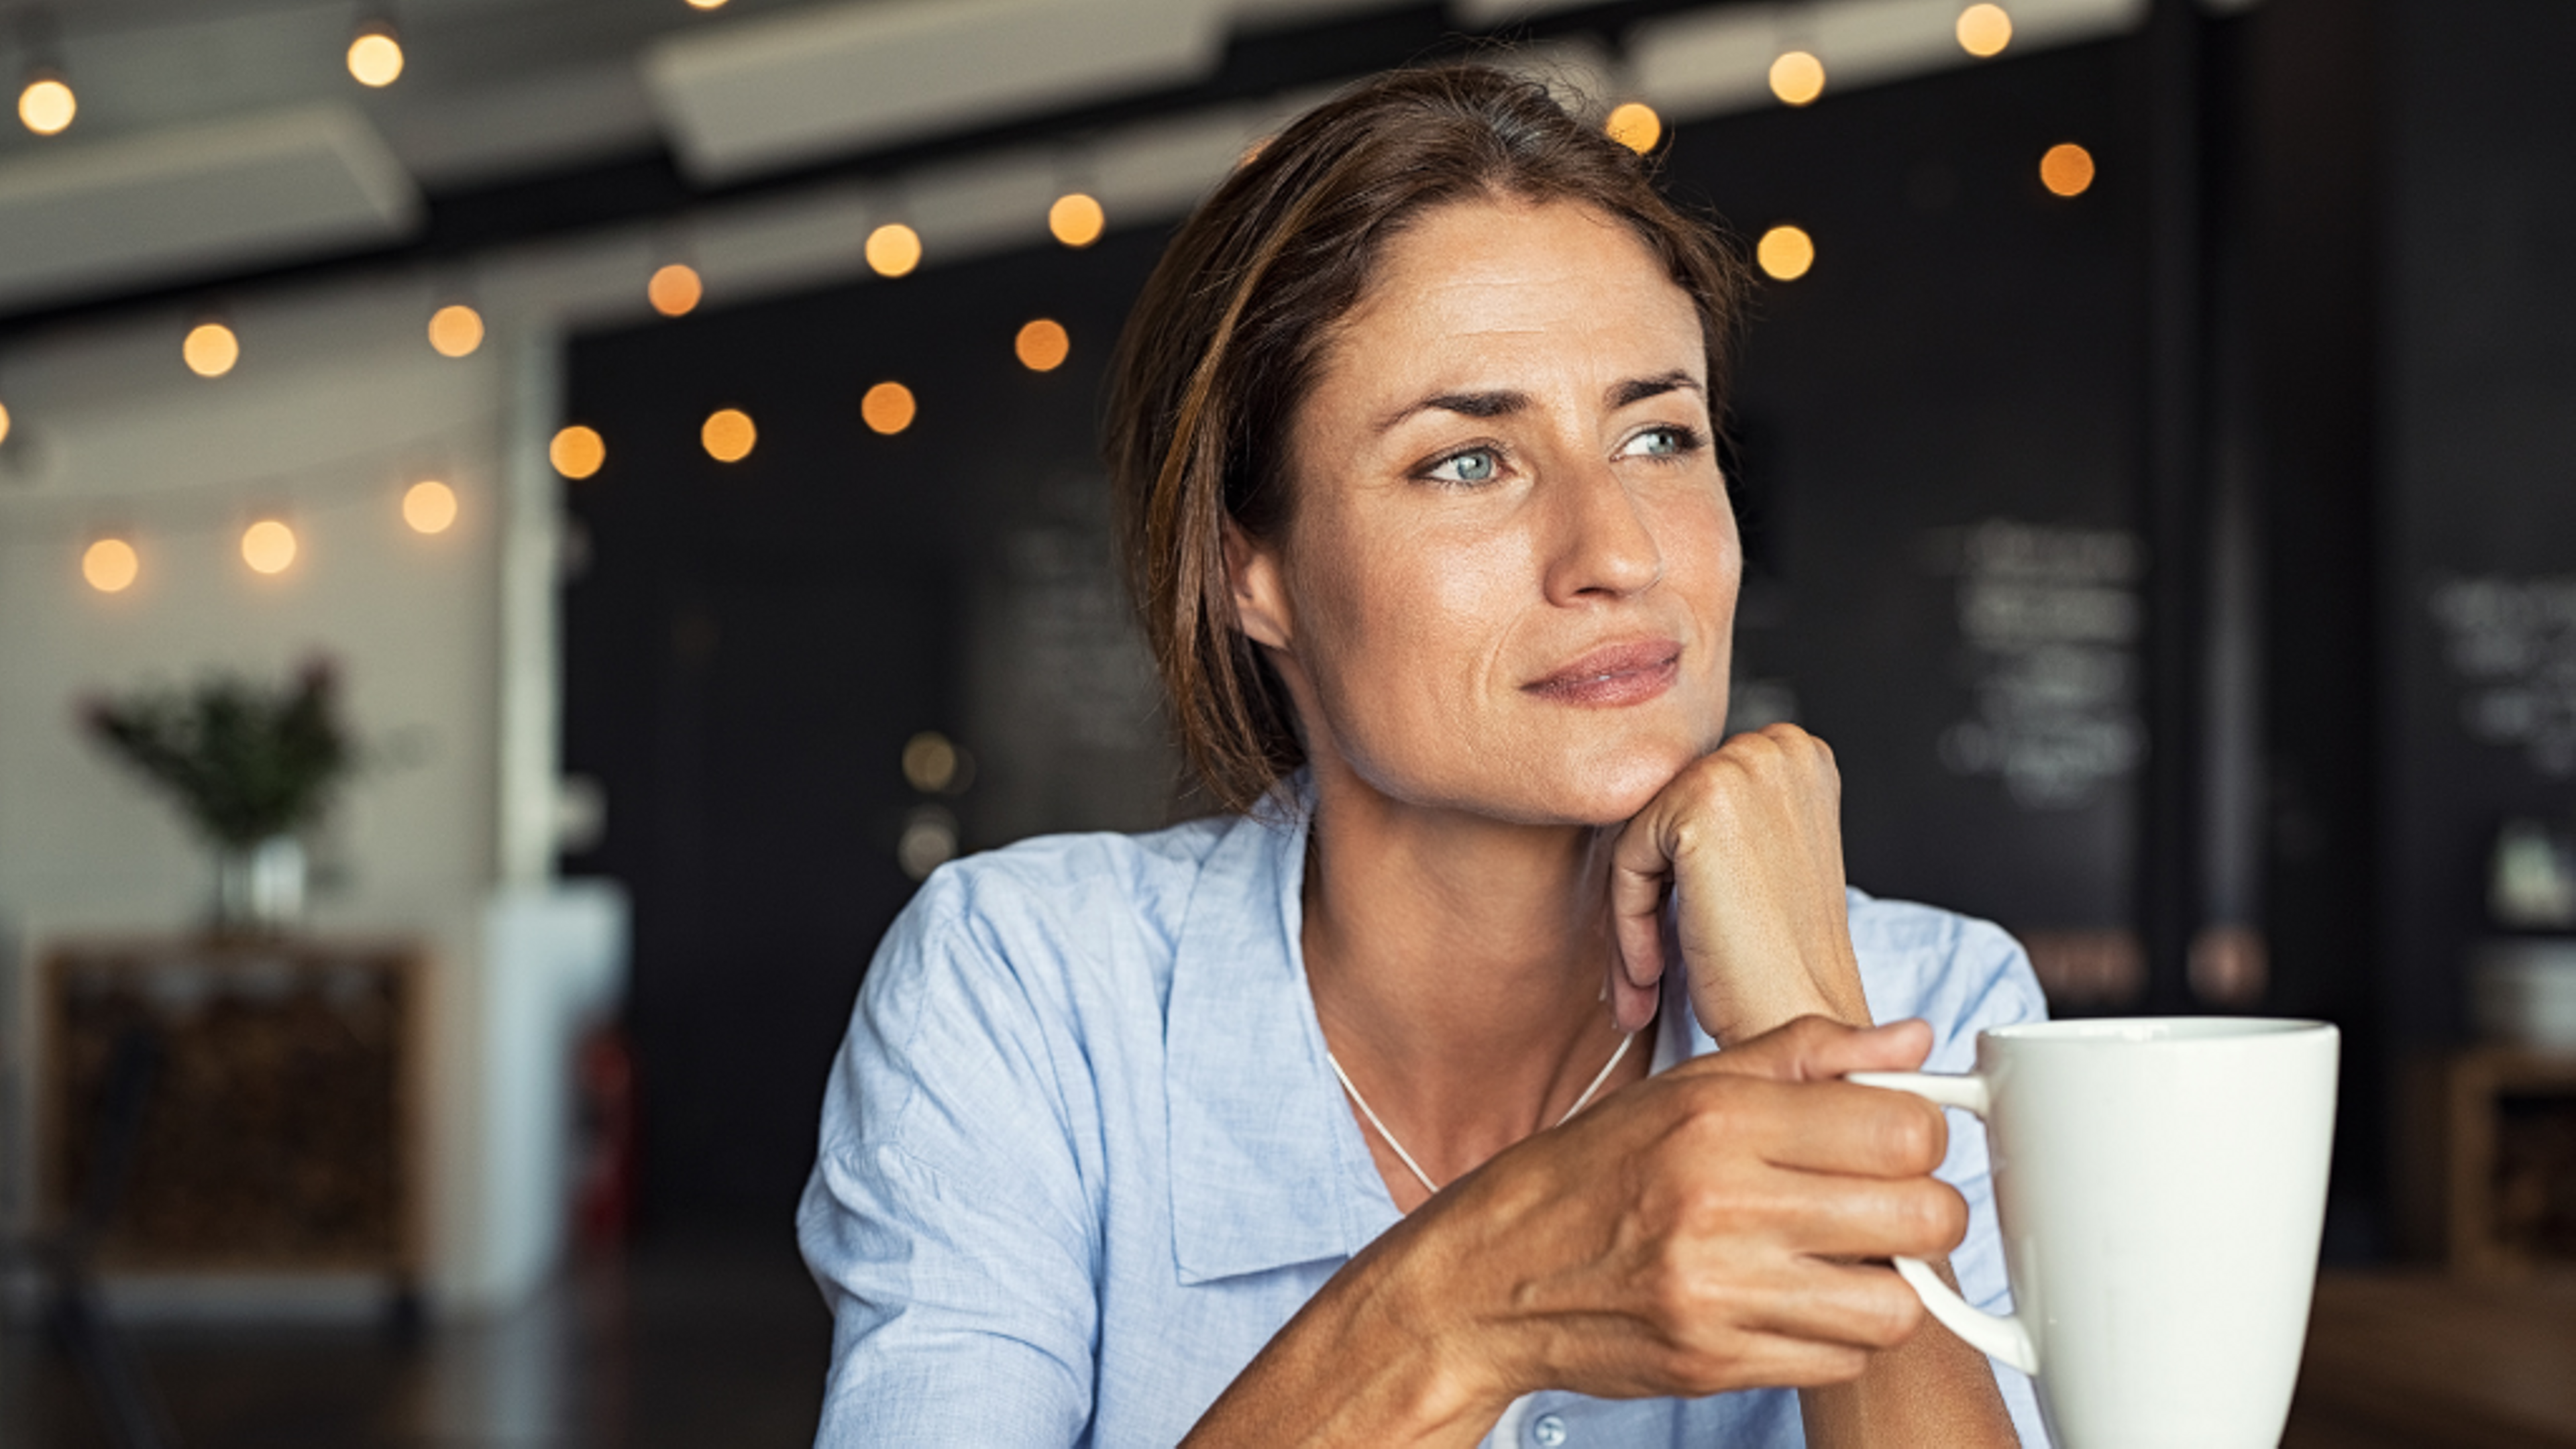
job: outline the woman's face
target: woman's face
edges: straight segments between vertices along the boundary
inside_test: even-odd
[[[1284,674],[1320,770],[1342,766],[1393,799],[1528,823],[1612,824],[1634,814],[1686,763],[1721,742],[1741,548],[1711,444],[1705,349],[1694,305],[1626,226],[1578,205],[1494,199],[1450,204],[1420,217],[1387,246],[1367,296],[1333,331],[1313,391],[1291,423],[1292,522],[1266,546],[1229,540],[1239,618]]]

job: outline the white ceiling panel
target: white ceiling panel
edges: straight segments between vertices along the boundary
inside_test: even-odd
[[[645,55],[647,81],[686,170],[704,180],[724,180],[964,126],[978,125],[1198,78],[1212,71],[1221,54],[1226,7],[1218,0],[875,0],[804,9],[662,40]]]
[[[361,242],[396,239],[416,224],[422,207],[414,183],[362,117],[346,105],[329,105],[120,138],[17,159],[0,166],[0,303],[141,282],[160,275],[284,262]]]

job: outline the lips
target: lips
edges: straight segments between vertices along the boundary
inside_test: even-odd
[[[1677,679],[1681,645],[1667,638],[1608,645],[1591,651],[1542,678],[1521,686],[1525,692],[1556,702],[1590,707],[1618,707],[1642,703],[1664,694]]]

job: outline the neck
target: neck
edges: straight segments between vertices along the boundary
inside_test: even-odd
[[[1523,825],[1392,800],[1333,759],[1316,761],[1317,797],[1304,886],[1303,945],[1310,983],[1331,1049],[1408,1149],[1443,1182],[1562,1116],[1621,1040],[1602,998],[1608,957],[1605,834],[1589,827]],[[1622,1065],[1642,1073],[1644,1055]]]

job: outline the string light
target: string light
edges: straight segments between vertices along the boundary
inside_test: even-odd
[[[901,223],[888,223],[873,229],[865,244],[866,261],[880,275],[892,278],[904,276],[916,268],[922,256],[922,243],[917,233],[910,227]]]
[[[346,50],[346,66],[352,77],[369,88],[382,88],[392,84],[404,70],[405,55],[390,17],[380,15],[362,22]]]
[[[1822,63],[1814,54],[1801,50],[1789,50],[1776,58],[1769,70],[1769,85],[1776,97],[1790,106],[1804,106],[1816,100],[1825,89],[1826,75]]]
[[[205,320],[193,326],[183,339],[183,360],[190,370],[201,377],[214,378],[226,375],[237,363],[240,353],[239,339],[229,326],[218,320]]]
[[[2047,190],[2060,197],[2073,197],[2089,189],[2095,178],[2096,170],[2094,160],[2087,149],[2075,143],[2061,143],[2050,148],[2042,157],[2039,166],[2040,179]]]
[[[72,124],[77,111],[77,99],[67,80],[58,72],[40,69],[29,74],[18,99],[18,114],[23,125],[34,134],[48,137],[60,134]]]
[[[2009,44],[2012,34],[2012,22],[2006,11],[1997,3],[1977,3],[1969,6],[1960,13],[1955,23],[1955,36],[1962,49],[1971,55],[1980,58],[1989,58],[2001,53]]]
[[[432,348],[447,358],[463,358],[477,351],[485,336],[485,325],[478,311],[469,304],[457,302],[438,307],[429,320],[427,334]]]
[[[253,523],[243,533],[240,550],[245,561],[254,571],[266,575],[280,574],[293,563],[298,551],[298,541],[292,529],[281,520],[265,519]]]
[[[1650,151],[1663,136],[1663,124],[1658,114],[1647,104],[1632,101],[1615,107],[1606,118],[1604,132],[1613,140],[1640,154]]]
[[[1019,361],[1031,371],[1048,372],[1061,365],[1069,355],[1069,335],[1061,324],[1051,319],[1039,318],[1024,325],[1015,338],[1014,351]]]
[[[1086,193],[1075,191],[1061,196],[1051,205],[1048,215],[1049,230],[1056,240],[1067,247],[1084,248],[1096,242],[1105,230],[1105,211],[1097,199]]]
[[[653,307],[664,317],[679,317],[693,310],[704,296],[702,279],[695,269],[683,263],[673,262],[658,268],[648,281],[647,296]]]
[[[1758,241],[1756,253],[1758,264],[1767,275],[1779,281],[1797,280],[1810,270],[1815,260],[1815,246],[1809,234],[1797,226],[1784,224],[1769,228]]]
[[[108,537],[94,542],[83,552],[81,566],[84,580],[94,589],[102,593],[117,593],[132,585],[139,575],[139,557],[131,544],[122,538]]]
[[[453,489],[438,480],[425,480],[413,484],[405,493],[402,500],[402,513],[405,521],[414,531],[426,535],[441,533],[453,524],[458,514],[458,499]]]
[[[898,434],[909,427],[916,415],[916,402],[910,390],[901,383],[889,381],[873,385],[863,396],[861,407],[862,418],[869,428],[882,435]]]
[[[585,425],[576,424],[561,428],[550,441],[548,452],[550,463],[563,477],[573,480],[587,479],[598,472],[605,460],[604,440],[597,431]]]
[[[701,444],[712,459],[727,463],[737,462],[750,454],[756,444],[757,432],[752,420],[745,412],[734,408],[723,408],[709,415],[701,429]]]

